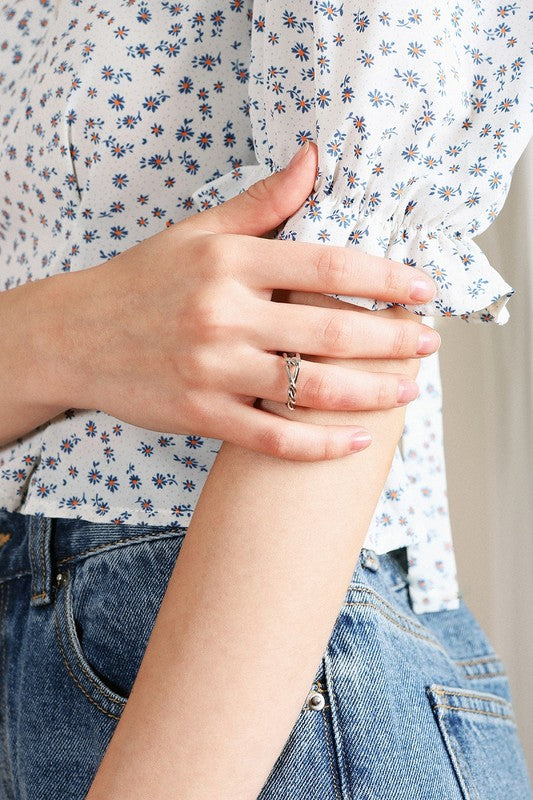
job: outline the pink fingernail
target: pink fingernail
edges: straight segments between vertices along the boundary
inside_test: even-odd
[[[353,434],[350,440],[350,451],[358,451],[363,449],[371,443],[372,439],[371,435],[366,431],[358,431],[357,433]]]
[[[399,386],[398,395],[398,403],[406,403],[410,402],[418,397],[419,393],[419,389],[418,384],[414,381],[409,380],[400,382]]]
[[[441,336],[435,331],[429,330],[426,332],[422,333],[419,337],[417,355],[423,355],[433,353],[438,350],[441,342]]]
[[[291,159],[287,166],[287,170],[293,166],[297,163],[299,159],[303,158],[303,157],[308,150],[310,145],[309,140],[306,140],[303,146],[299,147],[298,149]]]
[[[412,281],[410,285],[410,299],[414,301],[428,301],[433,299],[436,294],[436,287],[434,283],[428,280],[421,278],[419,278]]]

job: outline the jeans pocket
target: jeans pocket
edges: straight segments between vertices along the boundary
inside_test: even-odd
[[[153,541],[144,541],[91,554],[62,570],[54,598],[54,625],[61,658],[69,677],[84,696],[105,715],[119,720],[133,685],[185,534],[168,534]]]
[[[458,687],[432,684],[426,690],[433,712],[458,782],[465,800],[531,800],[531,790],[526,766],[518,737],[511,703],[498,695],[486,692],[470,691]]]

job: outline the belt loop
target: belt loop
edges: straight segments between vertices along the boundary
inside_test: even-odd
[[[32,579],[31,584],[31,606],[37,606],[51,603],[52,570],[51,555],[51,543],[52,519],[40,514],[30,515],[28,520],[29,530],[29,553]]]
[[[362,565],[373,572],[379,571],[380,567],[380,562],[377,553],[373,550],[363,547],[361,550],[360,557]]]

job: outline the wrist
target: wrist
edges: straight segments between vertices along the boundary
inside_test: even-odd
[[[24,300],[24,318],[29,320],[29,329],[25,349],[27,366],[23,391],[28,403],[38,402],[49,407],[52,416],[68,408],[79,407],[80,388],[84,382],[82,350],[77,330],[80,300],[80,273],[60,273],[27,285],[29,294]],[[85,343],[85,348],[89,348],[89,343]]]

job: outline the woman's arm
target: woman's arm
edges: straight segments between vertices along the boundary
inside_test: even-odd
[[[435,295],[435,285],[421,273],[391,260],[358,254],[348,258],[345,249],[261,238],[303,203],[312,186],[316,169],[316,149],[300,150],[296,161],[226,203],[180,222],[99,265],[79,272],[59,274],[0,293],[0,446],[14,440],[68,408],[99,409],[137,427],[178,434],[192,433],[230,441],[273,456],[277,437],[290,435],[291,445],[286,457],[317,460],[326,447],[331,458],[348,453],[352,430],[338,426],[298,425],[251,408],[257,395],[279,400],[285,396],[285,383],[276,358],[267,352],[279,346],[291,349],[296,335],[309,352],[331,353],[326,329],[340,325],[341,312],[273,305],[270,301],[274,287],[297,290],[356,292],[398,303]],[[312,394],[312,387],[322,380],[330,387],[329,410],[339,408],[335,400],[341,389],[351,396],[351,408],[396,407],[402,375],[347,374],[343,369],[316,366],[312,379],[299,395],[302,404],[321,409],[324,400]],[[390,322],[359,329],[376,353],[388,356],[398,335],[404,336],[403,358],[416,354],[422,325]]]
[[[58,307],[56,276],[30,283],[0,294],[0,447],[11,442],[49,420],[67,408],[60,399],[60,366],[65,363],[64,348],[67,344],[67,339],[59,339],[52,349],[47,333],[50,318]]]
[[[298,408],[292,413],[281,404],[267,403],[267,407],[284,415],[315,422],[360,424],[372,432],[373,444],[363,452],[331,461],[303,463],[272,458],[226,443],[222,445],[190,524],[129,699],[86,800],[140,800],[151,796],[160,800],[254,800],[261,789],[298,716],[334,624],[403,427],[403,408],[377,412],[327,412]],[[364,362],[364,368],[410,371],[415,377],[418,361]],[[342,307],[346,305],[330,298],[294,293],[290,300]],[[405,317],[411,313],[397,309],[375,313]],[[301,378],[305,379],[306,362],[302,361]],[[363,362],[347,362],[355,369]]]

